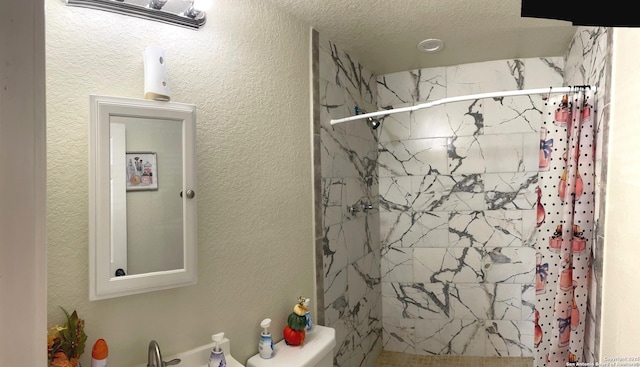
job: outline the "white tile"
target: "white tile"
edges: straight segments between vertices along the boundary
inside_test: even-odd
[[[411,185],[412,195],[415,197],[427,193],[449,193],[456,185],[458,180],[463,179],[462,176],[458,177],[448,176],[450,175],[434,174],[429,174],[427,175],[411,176]]]
[[[408,242],[409,238],[405,236],[407,229],[410,225],[410,219],[408,213],[404,211],[399,210],[385,211],[380,211],[380,223],[381,243],[383,247],[404,248],[408,248],[413,246],[415,244]]]
[[[534,283],[535,263],[535,249],[527,247],[505,247],[501,248],[487,249],[487,252],[483,259],[485,275],[485,281],[489,283],[507,283],[530,284]]]
[[[540,140],[538,131],[533,133],[526,133],[522,134],[523,142],[523,166],[522,171],[531,172],[538,172],[539,168],[539,160]]]
[[[376,287],[380,282],[380,266],[373,255],[370,253],[354,263],[348,266],[349,298],[351,306],[353,306],[368,294],[374,292]]]
[[[446,104],[438,106],[422,109],[416,111],[411,114],[410,125],[410,138],[413,139],[443,137],[448,137],[454,135],[454,132],[448,118],[446,111]],[[457,125],[462,122],[456,121]]]
[[[458,283],[463,282],[473,283],[482,282],[484,276],[482,268],[482,253],[476,249],[470,248],[416,248],[414,251],[414,281],[419,282],[454,282]]]
[[[525,89],[529,89],[546,88],[554,86],[562,86],[564,81],[563,79],[564,59],[563,57],[546,57],[544,58],[530,58],[524,59],[525,71]]]
[[[323,225],[326,227],[339,223],[343,220],[344,210],[343,204],[345,189],[345,183],[342,179],[324,178],[322,179],[323,185],[322,199],[323,221]]]
[[[522,214],[523,218],[522,220],[523,226],[522,232],[523,242],[523,246],[534,247],[537,237],[537,212],[534,208],[529,210],[522,210]]]
[[[348,147],[346,134],[343,127],[337,126],[338,127],[328,129],[322,128],[320,133],[321,139],[321,171],[322,177],[355,177],[358,173],[355,169],[353,164],[350,160],[350,152]]]
[[[412,178],[412,196],[415,198],[413,202],[412,208],[417,211],[426,212],[433,212],[463,210],[482,210],[486,208],[485,198],[484,200],[482,177],[479,175],[472,174],[470,175],[436,175],[416,176]]]
[[[378,106],[384,107],[401,103],[424,102],[424,101],[444,98],[446,96],[445,79],[446,68],[428,68],[394,73],[378,76]]]
[[[383,339],[384,351],[401,352],[413,354],[415,349],[415,320],[411,320],[399,318],[385,318],[383,322]]]
[[[448,319],[451,314],[446,285],[435,283],[392,283],[382,282],[382,295],[383,317],[401,317],[407,319],[420,319],[437,320]]]
[[[524,77],[522,60],[500,60],[494,61],[467,64],[447,67],[447,97],[460,96],[462,95],[510,90],[522,89],[522,85],[519,85]]]
[[[386,282],[413,282],[413,250],[409,248],[403,248],[385,247],[383,250],[383,255],[381,261],[381,268],[382,280]]]
[[[440,334],[443,340],[446,340],[448,345],[450,345],[450,351],[448,354],[468,356],[485,356],[486,332],[483,321],[479,320],[472,320],[450,319],[441,329]]]
[[[523,246],[522,219],[522,215],[521,211],[506,210],[492,210],[490,211],[458,212],[452,212],[450,216],[449,227],[449,240],[450,246],[459,247],[496,247],[519,246]]]
[[[407,112],[399,113],[392,114],[384,118],[382,125],[378,128],[379,132],[379,141],[384,142],[406,140],[411,137],[411,132],[413,113]],[[390,107],[395,109],[396,108],[411,106],[412,104],[391,105]]]
[[[526,321],[534,321],[535,319],[536,296],[535,289],[535,285],[522,285],[522,313],[521,320]]]
[[[350,327],[347,320],[343,317],[336,322],[329,325],[331,327],[335,329],[336,339],[336,345],[334,349],[334,353],[335,359],[341,365],[345,365],[349,360],[353,351],[352,334],[354,333],[353,328]]]
[[[488,315],[489,319],[500,320],[513,320],[518,321],[522,320],[523,311],[522,284],[495,284],[493,304],[493,315]]]
[[[448,234],[449,230],[448,225],[448,214],[445,212],[417,212],[412,215],[411,227],[407,234],[409,237],[409,242],[415,243],[414,247],[447,247],[448,241]]]
[[[328,326],[340,320],[345,315],[348,310],[347,279],[347,269],[345,268],[330,277],[325,277],[325,301],[324,299],[325,307],[325,322]]]
[[[485,166],[486,164],[478,137],[471,136],[448,138],[448,170],[449,174],[453,174],[484,173],[486,170]]]
[[[381,109],[390,106],[402,104],[413,104],[416,98],[417,81],[417,77],[412,71],[404,71],[378,76],[377,80],[378,105]]]
[[[322,79],[319,80],[320,88],[320,109],[328,113],[328,117],[333,118],[339,118],[346,117],[344,113],[350,113],[346,104],[345,94],[344,89],[333,82]]]
[[[507,209],[530,210],[534,208],[537,201],[537,194],[536,189],[538,185],[538,174],[534,172],[514,173],[489,173],[484,175],[485,198],[489,209]]]
[[[451,211],[459,211],[482,210],[486,209],[486,205],[483,193],[457,192],[451,192],[449,196],[444,200],[442,200],[441,204],[438,208],[438,210]]]
[[[480,145],[482,156],[485,162],[485,172],[489,173],[500,172],[515,172],[522,171],[524,156],[522,142],[522,136],[518,134],[512,135],[483,135],[478,137],[478,141]]]
[[[416,175],[425,175],[434,172],[444,173],[447,169],[447,150],[446,139],[439,139],[428,139],[408,140],[400,142],[394,142],[380,143],[378,155],[379,177]]]
[[[487,343],[486,344],[486,355],[491,356],[520,357],[529,357],[533,356],[533,322],[527,321],[515,321],[491,320],[486,322]]]
[[[325,245],[323,249],[324,264],[324,268],[323,272],[325,276],[334,274],[347,266],[347,244],[346,246],[344,231],[341,224],[337,224],[329,227],[325,228],[324,241]]]
[[[539,99],[538,95],[532,96],[521,96],[507,97],[492,99],[486,99],[484,103],[484,134],[490,134],[494,135],[501,134],[526,133],[535,133],[539,132],[541,121],[541,112],[536,105],[535,100]]]
[[[447,291],[448,286],[440,283],[414,283],[413,286],[417,293],[417,299],[419,307],[419,319],[428,320],[439,320],[448,319],[452,317],[451,305],[449,299],[449,295]]]
[[[444,105],[449,126],[452,131],[452,135],[459,136],[476,136],[484,133],[483,123],[484,117],[484,100],[474,100],[472,101],[467,101],[448,103]]]
[[[381,283],[382,295],[382,308],[383,322],[390,318],[418,319],[419,311],[417,307],[411,300],[416,297],[417,293],[411,286],[414,283],[384,282]]]
[[[484,284],[453,284],[449,287],[449,291],[452,314],[452,318],[467,320],[482,320],[488,317],[492,303],[493,296],[490,285]]]
[[[320,135],[321,139],[321,167],[322,177],[342,177],[361,178],[369,172],[375,169],[375,162],[377,154],[377,144],[372,138],[366,139],[348,134],[344,127],[338,125],[331,128],[321,127]]]
[[[421,177],[413,177],[412,182],[412,189],[415,199],[413,203],[413,209],[420,211],[440,211],[469,210],[481,210],[486,207],[483,192],[482,175],[428,175]]]
[[[348,277],[349,287],[348,291],[349,303],[349,317],[356,332],[357,336],[365,335],[369,331],[371,321],[370,317],[377,304],[377,299],[381,297],[380,279],[379,278],[380,266],[378,262],[374,260],[374,256],[371,253],[359,261],[349,266]]]
[[[368,238],[365,224],[366,218],[356,218],[342,224],[347,252],[347,262],[350,264],[362,258],[367,252],[368,242]]]
[[[363,65],[359,64],[360,77],[361,89],[361,97],[362,101],[370,105],[372,111],[377,108],[377,79],[375,75]]]
[[[416,320],[415,341],[415,350],[416,354],[429,355],[447,355],[450,351],[449,340],[445,340],[441,335],[441,331],[449,322],[449,320]]]
[[[381,209],[390,210],[400,210],[405,211],[409,209],[413,203],[412,178],[409,176],[398,176],[396,177],[379,177],[379,186]]]
[[[324,79],[335,83],[338,71],[336,64],[334,60],[334,54],[337,58],[337,51],[332,43],[320,32],[319,49],[319,75],[321,79]]]
[[[448,214],[445,212],[416,212],[412,210],[406,212],[394,210],[390,212],[380,212],[381,224],[380,231],[382,234],[382,244],[393,247],[448,247]]]

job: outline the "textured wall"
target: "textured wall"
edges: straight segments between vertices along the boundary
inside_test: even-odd
[[[81,363],[89,366],[90,349],[97,338],[105,338],[110,346],[109,365],[125,367],[146,362],[148,341],[156,338],[166,356],[209,342],[211,333],[225,331],[232,343],[232,352],[242,363],[256,352],[261,319],[271,317],[275,339],[280,339],[286,316],[299,295],[311,295],[314,290],[311,152],[309,114],[309,28],[260,1],[215,1],[205,27],[197,31],[100,11],[65,6],[63,0],[47,0],[46,5],[48,212],[48,294],[49,326],[62,322],[63,316],[57,305],[77,310],[86,321],[87,349]],[[173,100],[197,105],[198,285],[94,302],[88,302],[88,115],[90,93],[139,98],[143,96],[143,49],[151,44],[165,48]]]
[[[382,254],[383,332],[385,350],[432,355],[533,356],[533,331],[535,251],[535,211],[542,98],[534,95],[459,102],[392,116],[386,120],[380,132],[379,164],[380,186],[380,225]],[[380,108],[400,107],[442,98],[478,93],[558,86],[562,84],[562,58],[540,58],[534,59],[493,61],[440,68],[423,69],[378,76],[378,104]]]

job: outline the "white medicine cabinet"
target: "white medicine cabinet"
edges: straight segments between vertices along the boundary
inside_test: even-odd
[[[187,104],[95,95],[90,95],[90,158],[89,257],[90,301],[196,284],[197,279],[195,136],[195,106]]]

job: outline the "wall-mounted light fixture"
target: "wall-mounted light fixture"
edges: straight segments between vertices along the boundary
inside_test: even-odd
[[[118,13],[180,26],[197,29],[203,26],[206,21],[206,14],[203,10],[199,10],[194,7],[195,0],[66,0],[67,5],[90,8]]]

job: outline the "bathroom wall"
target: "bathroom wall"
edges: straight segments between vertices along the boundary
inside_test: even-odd
[[[603,164],[608,158],[608,142],[610,119],[610,109],[611,49],[611,29],[595,27],[580,27],[576,33],[569,47],[565,60],[565,85],[592,85],[598,88],[596,95],[596,122],[597,126],[595,170],[596,176],[595,184],[596,206],[594,215],[596,224],[595,238],[591,239],[594,244],[592,252],[591,285],[589,291],[585,333],[585,347],[582,361],[589,363],[604,362],[600,357],[600,333],[602,293],[602,273],[604,242],[605,202],[606,198],[607,172],[607,164]]]
[[[610,132],[604,149],[608,152],[602,164],[607,167],[606,192],[606,219],[602,236],[604,251],[602,286],[601,323],[597,326],[601,329],[600,362],[613,361],[609,358],[619,358],[613,363],[624,364],[638,364],[638,340],[640,340],[640,319],[637,315],[640,296],[637,286],[640,282],[640,272],[637,271],[640,254],[637,238],[640,181],[638,175],[640,166],[637,154],[640,129],[638,123],[637,102],[640,97],[640,75],[637,71],[637,46],[640,42],[640,29],[612,28],[610,41],[611,53],[610,103],[605,106],[604,114],[609,114]]]
[[[324,286],[322,290],[322,317],[324,324],[336,328],[337,345],[335,351],[334,365],[342,367],[357,366],[373,366],[376,358],[382,348],[381,330],[382,326],[381,308],[379,219],[377,207],[378,180],[377,161],[377,133],[363,121],[330,126],[330,119],[352,116],[355,106],[366,111],[376,111],[376,78],[346,51],[320,34],[316,34],[316,40],[313,45],[316,51],[318,100],[319,111],[317,115],[316,128],[319,132],[319,160],[320,192],[322,224],[318,247],[319,272],[322,276],[318,282]]]
[[[77,311],[86,322],[87,344],[81,363],[88,366],[91,347],[97,338],[105,338],[109,346],[109,365],[126,367],[146,363],[148,342],[155,338],[166,356],[210,342],[210,334],[223,330],[230,339],[232,353],[243,363],[256,352],[261,319],[272,317],[272,331],[276,340],[281,340],[286,318],[300,295],[311,296],[314,291],[313,226],[313,197],[311,159],[309,56],[309,28],[265,3],[246,0],[215,0],[205,27],[198,31],[101,11],[66,6],[63,0],[46,0],[47,146],[48,325],[62,324],[64,316],[58,306]],[[193,286],[93,302],[88,301],[88,114],[90,93],[138,98],[143,96],[143,50],[151,44],[165,49],[173,101],[197,105],[196,149],[198,224],[198,283]]]
[[[543,96],[519,96],[453,103],[388,117],[380,130],[379,158],[380,216],[384,349],[415,354],[440,355],[511,356],[533,356],[533,331],[535,251],[535,215],[540,117]],[[423,69],[378,76],[378,107],[383,108],[400,107],[442,98],[477,93],[546,87],[562,85],[563,58],[559,57],[494,61],[448,67]]]
[[[9,0],[3,1],[0,16],[0,109],[0,208],[0,324],[3,330],[0,345],[0,366],[46,366],[45,344],[46,310],[46,236],[45,142],[44,11],[43,0],[28,1]]]

